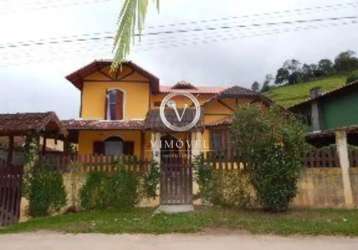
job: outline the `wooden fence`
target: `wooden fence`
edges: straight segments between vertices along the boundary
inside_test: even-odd
[[[43,164],[62,172],[72,172],[74,171],[84,173],[97,171],[101,171],[108,172],[117,171],[120,167],[124,167],[130,171],[141,172],[145,172],[151,166],[151,161],[147,160],[141,160],[134,156],[115,156],[93,155],[47,155],[41,157],[40,160]]]
[[[46,164],[59,170],[66,172],[77,170],[81,172],[102,171],[114,171],[121,165],[126,167],[134,171],[145,171],[150,165],[151,160],[143,160],[139,159],[135,156],[115,156],[93,155],[46,155],[41,158],[41,161]],[[308,152],[306,154],[303,160],[304,166],[308,168],[338,168],[340,165],[336,147],[334,145],[329,147],[317,148],[313,148]],[[233,152],[204,152],[204,158],[214,166],[217,168],[225,169],[238,168],[243,168],[245,164],[241,161],[239,156]],[[358,167],[358,148],[354,147],[349,147],[349,158],[351,167]]]
[[[304,160],[304,166],[310,168],[329,168],[340,167],[338,155],[337,150],[335,146],[329,146],[331,147],[318,148],[314,148],[307,152],[305,157]]]
[[[15,223],[18,221],[20,213],[21,194],[22,176],[22,166],[17,166],[7,165],[4,161],[0,161],[0,226],[4,226]]]

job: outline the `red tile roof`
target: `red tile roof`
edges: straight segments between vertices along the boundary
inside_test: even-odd
[[[238,86],[233,86],[228,88],[224,89],[208,100],[201,105],[204,105],[211,102],[215,100],[218,100],[226,98],[231,98],[250,97],[259,100],[260,100],[267,105],[271,105],[274,102],[270,99],[257,92]]]
[[[73,120],[66,120],[62,121],[65,127],[69,130],[128,130],[126,129],[135,130],[140,130],[144,129],[144,121],[142,120],[135,120],[117,121],[95,120],[75,120],[71,119]]]
[[[25,135],[32,132],[39,133],[47,133],[45,132],[57,133],[60,135],[66,135],[67,133],[66,129],[62,125],[56,114],[53,112],[48,112],[44,113],[26,113],[4,114],[0,114],[0,135]]]
[[[156,131],[170,131],[163,122],[160,116],[160,110],[158,109],[151,109],[147,114],[145,121],[145,129]],[[186,125],[193,121],[195,116],[196,112],[194,108],[188,108],[185,113],[184,113],[182,118],[181,121],[179,121],[173,109],[165,109],[165,116],[168,121],[172,124],[181,127]],[[199,121],[194,128],[194,129],[201,128],[202,124],[203,113],[200,114],[200,119]],[[183,109],[178,109],[179,113],[183,113]]]
[[[222,87],[209,87],[195,86],[195,88],[184,89],[180,88],[181,89],[172,88],[176,86],[175,85],[173,86],[164,85],[160,85],[160,93],[169,93],[182,92],[183,90],[194,94],[217,94],[224,90],[226,88]]]
[[[222,119],[212,122],[211,122],[207,124],[205,124],[206,127],[210,127],[225,126],[231,125],[233,121],[233,116],[229,116],[227,117],[226,117]]]

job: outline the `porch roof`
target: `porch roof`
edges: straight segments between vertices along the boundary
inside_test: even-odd
[[[176,114],[174,110],[170,109],[166,109],[165,112],[165,116],[168,121],[172,124],[180,127],[190,123],[194,119],[195,115],[195,109],[193,108],[189,108],[183,113],[183,109],[178,109],[179,114],[183,114],[183,116],[181,120],[182,121],[179,121]],[[144,125],[144,128],[148,130],[159,131],[169,131],[169,130],[162,121],[161,117],[160,116],[160,110],[158,109],[151,109],[147,114]],[[193,129],[195,129],[202,128],[203,112],[202,114],[201,112],[199,121],[197,124]]]
[[[212,122],[211,122],[207,124],[205,124],[205,127],[219,127],[223,126],[224,127],[229,126],[231,125],[233,121],[233,117],[231,116],[227,116],[229,117],[226,117],[222,119]]]
[[[54,112],[47,112],[43,113],[26,113],[4,114],[0,114],[0,136],[21,136],[26,135],[32,133],[36,133],[45,135],[62,136],[67,136],[67,131],[60,121],[57,116]]]
[[[272,100],[266,97],[261,94],[251,90],[238,86],[233,86],[223,90],[202,104],[203,105],[204,105],[211,102],[215,100],[220,100],[226,98],[233,98],[250,97],[261,101],[265,104],[269,106],[274,103],[273,102]]]
[[[73,120],[66,120],[62,121],[64,125],[67,129],[71,131],[76,130],[140,130],[144,129],[144,121],[142,120],[120,120],[116,121],[102,120],[77,120],[71,119]]]

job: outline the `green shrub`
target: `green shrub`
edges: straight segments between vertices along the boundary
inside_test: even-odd
[[[93,172],[88,174],[86,181],[80,191],[80,204],[83,209],[101,209],[107,207],[110,202],[109,191],[109,187],[110,185],[108,176],[102,172]]]
[[[86,181],[80,191],[80,203],[82,208],[87,210],[90,209],[99,209],[110,208],[125,209],[133,207],[137,204],[140,199],[140,182],[139,177],[133,172],[120,168],[120,170],[113,174],[99,172],[95,172],[88,174]]]
[[[35,166],[34,171],[30,180],[29,197],[29,212],[31,216],[45,216],[55,211],[59,211],[66,203],[66,195],[62,175],[55,171],[50,170],[45,166]]]
[[[347,77],[346,85],[347,84],[348,84],[358,80],[358,70],[354,71]]]
[[[215,197],[214,193],[215,191],[214,187],[213,174],[212,168],[208,162],[204,159],[203,155],[201,155],[196,158],[195,157],[194,164],[195,178],[197,183],[198,183],[200,195],[204,203],[206,202],[213,203],[214,197]]]
[[[154,161],[152,161],[150,165],[150,169],[149,169],[148,173],[145,174],[143,182],[144,195],[148,198],[153,198],[153,199],[157,197],[157,191],[160,179],[160,170],[158,164]]]
[[[204,203],[210,203],[214,205],[229,207],[246,208],[252,206],[252,200],[249,180],[247,175],[244,170],[238,169],[226,171],[218,169],[214,169],[209,160],[205,160],[203,156],[200,156],[195,159],[194,163],[195,177],[199,187],[200,196]]]
[[[303,168],[303,157],[306,145],[304,127],[296,118],[278,108],[271,108],[267,110],[251,105],[246,105],[238,108],[234,115],[233,123],[231,129],[233,144],[241,160],[247,164],[246,170],[247,170],[251,183],[255,190],[258,200],[263,208],[270,211],[284,211],[288,209],[289,203],[296,194],[297,190],[297,181]]]
[[[118,171],[115,175],[109,178],[109,191],[107,195],[109,198],[110,203],[106,206],[113,207],[119,209],[126,209],[134,207],[138,202],[139,198],[138,187],[138,179],[136,175],[132,172],[128,171],[122,169],[122,170]]]

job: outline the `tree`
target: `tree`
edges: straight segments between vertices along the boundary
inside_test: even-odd
[[[311,66],[307,64],[303,64],[301,72],[302,74],[302,79],[305,83],[306,82],[310,80],[314,77],[314,73],[312,68]]]
[[[334,71],[334,67],[332,66],[334,66],[332,61],[328,59],[321,59],[318,63],[318,69],[322,74],[323,75],[329,75],[333,73]]]
[[[286,60],[284,63],[283,68],[287,69],[289,72],[291,74],[295,72],[301,71],[300,70],[301,64],[298,60],[294,59],[289,59],[291,60]]]
[[[271,74],[267,74],[265,77],[261,91],[261,92],[265,92],[269,90],[270,88],[270,84],[274,78],[273,77]]]
[[[288,70],[285,68],[282,68],[278,69],[275,79],[275,84],[279,84],[286,83],[288,80],[290,74]]]
[[[230,130],[233,145],[241,162],[245,162],[250,181],[256,192],[258,200],[264,209],[272,212],[284,211],[288,209],[289,202],[294,198],[297,192],[297,181],[303,168],[302,159],[306,145],[305,144],[305,130],[303,125],[291,114],[287,113],[276,107],[265,109],[252,105],[243,105],[238,108],[234,114],[233,122]]]
[[[148,10],[149,0],[125,0],[122,7],[118,20],[118,27],[115,35],[114,42],[114,49],[115,53],[112,65],[112,70],[117,70],[119,66],[126,58],[130,52],[131,46],[135,41],[133,37],[141,35],[144,27],[145,18]],[[151,1],[156,2],[158,11],[159,11],[159,0],[153,0]],[[139,33],[136,35],[135,32]]]
[[[253,91],[258,92],[258,91],[260,88],[260,84],[256,81],[252,84],[251,88]]]
[[[358,68],[358,58],[355,57],[355,52],[350,50],[343,52],[338,55],[335,60],[335,68],[337,72],[348,72]]]
[[[289,75],[288,80],[288,84],[298,84],[296,83],[302,82],[302,76],[301,72],[297,71],[295,72],[293,72]]]

